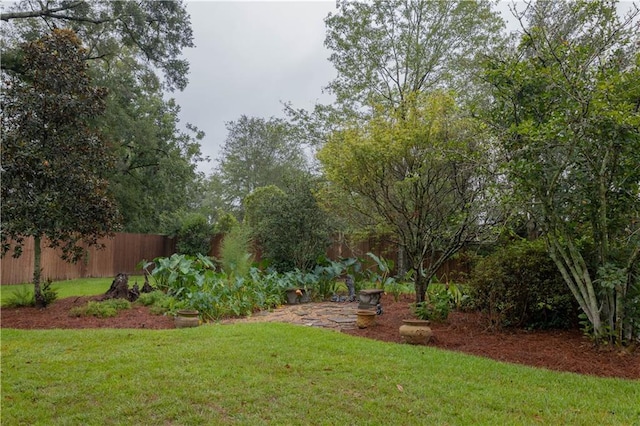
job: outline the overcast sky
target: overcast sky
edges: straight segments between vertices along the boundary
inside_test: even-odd
[[[207,134],[201,142],[203,154],[211,157],[212,161],[200,166],[200,170],[209,175],[227,135],[225,122],[236,120],[242,115],[266,118],[284,116],[282,102],[291,102],[294,107],[310,109],[317,102],[329,103],[332,99],[321,91],[336,75],[328,59],[330,52],[324,48],[325,29],[323,20],[329,12],[335,11],[335,1],[299,1],[281,2],[259,1],[189,1],[186,8],[190,14],[196,47],[185,51],[185,57],[190,63],[189,85],[184,91],[168,94],[176,99],[181,108],[181,124],[192,123]]]

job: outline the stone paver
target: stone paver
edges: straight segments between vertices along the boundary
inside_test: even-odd
[[[319,303],[310,303],[295,305],[284,305],[271,311],[261,311],[248,318],[224,320],[220,322],[224,324],[231,323],[254,322],[281,322],[339,330],[352,329],[356,327],[356,314],[358,302],[321,302]]]

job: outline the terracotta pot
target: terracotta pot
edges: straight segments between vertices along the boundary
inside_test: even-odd
[[[403,325],[399,329],[400,334],[405,343],[414,344],[427,344],[433,333],[429,326],[429,320],[410,319],[408,320],[403,320]]]
[[[371,310],[359,310],[356,312],[357,316],[356,325],[361,329],[370,327],[376,324],[376,312]]]
[[[199,326],[199,312],[196,310],[178,310],[174,319],[176,328],[182,328],[195,327]]]

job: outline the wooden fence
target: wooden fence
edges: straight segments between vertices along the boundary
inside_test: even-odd
[[[116,233],[115,237],[100,240],[105,246],[104,250],[92,247],[87,250],[88,256],[84,259],[74,264],[63,261],[60,257],[60,251],[46,247],[48,242],[43,239],[41,260],[42,272],[42,279],[61,280],[92,277],[112,277],[121,272],[130,274],[142,272],[136,269],[136,265],[143,259],[151,260],[156,257],[163,256],[169,256],[175,252],[175,241],[165,236],[127,233]],[[0,260],[1,278],[1,284],[13,284],[31,282],[33,277],[34,247],[33,238],[25,239],[25,243],[21,257],[13,258],[9,252]]]
[[[135,267],[143,259],[151,260],[157,257],[170,256],[175,252],[175,239],[159,235],[124,233],[116,233],[115,237],[100,241],[105,245],[105,249],[89,248],[87,257],[75,265],[61,260],[59,251],[47,247],[47,240],[43,241],[41,262],[43,280],[50,279],[54,281],[90,277],[112,277],[121,272],[131,274],[142,272]],[[327,251],[327,257],[334,260],[341,258],[357,257],[367,260],[366,253],[370,252],[391,260],[398,266],[398,246],[391,241],[379,237],[352,243],[338,234]],[[14,284],[32,282],[34,248],[33,239],[26,239],[21,258],[13,258],[9,253],[0,260],[1,278],[0,284]],[[451,259],[440,268],[437,274],[440,279],[460,279],[460,273],[469,272],[469,265],[458,259]],[[210,254],[219,258],[222,235],[212,236]],[[260,252],[257,248],[255,255],[259,260]],[[368,265],[374,265],[371,260]]]

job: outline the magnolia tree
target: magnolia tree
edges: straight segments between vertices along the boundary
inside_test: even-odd
[[[52,247],[61,247],[64,259],[76,260],[85,252],[81,242],[90,245],[98,244],[98,239],[108,234],[119,220],[118,211],[110,195],[105,177],[115,162],[110,150],[92,124],[104,109],[106,90],[93,87],[87,72],[86,53],[75,34],[68,30],[54,30],[51,34],[23,46],[23,73],[21,78],[5,75],[2,82],[3,88],[1,99],[3,137],[2,156],[2,255],[13,247],[15,256],[21,255],[24,237],[33,237],[35,244],[34,269],[34,293],[36,305],[42,308],[46,303],[40,285],[40,260],[42,239],[46,237]]]

